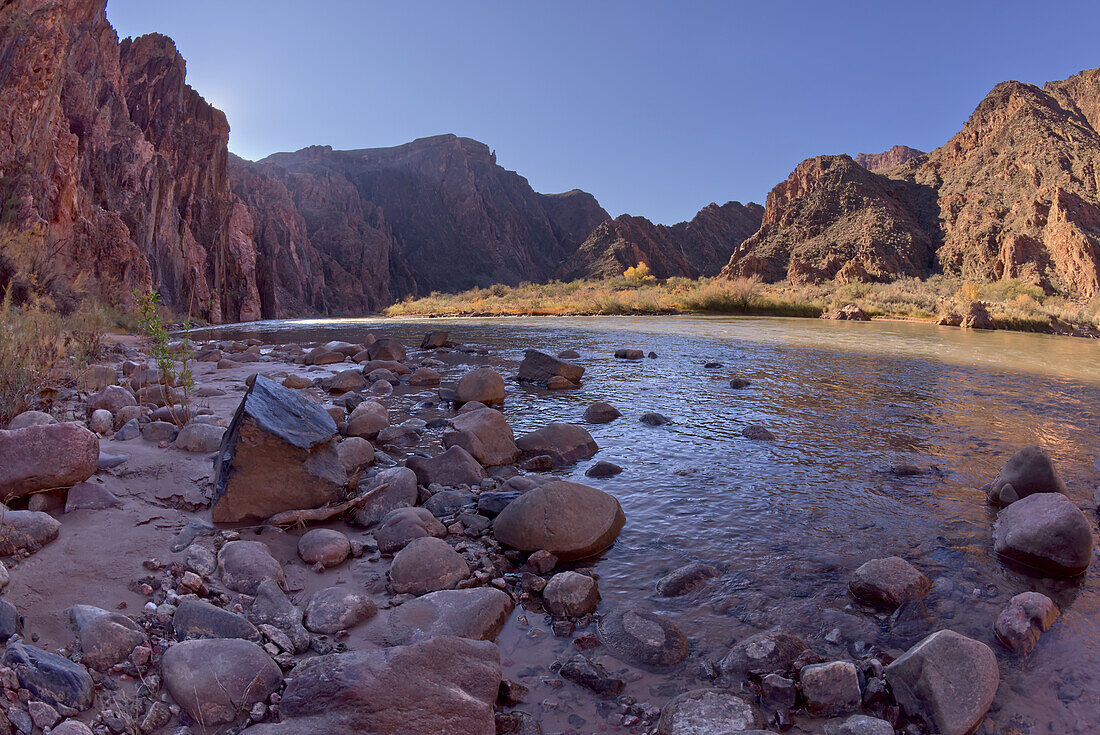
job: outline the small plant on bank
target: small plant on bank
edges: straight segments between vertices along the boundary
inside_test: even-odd
[[[135,289],[133,293],[139,328],[150,341],[150,355],[160,375],[160,379],[166,395],[166,402],[172,409],[174,423],[181,425],[186,422],[191,402],[191,396],[194,385],[192,366],[193,350],[190,339],[190,321],[183,322],[184,335],[181,341],[172,342],[163,318],[161,298],[155,290],[143,293]],[[183,410],[177,416],[174,407],[176,403],[171,392],[173,385],[183,391],[179,404]]]

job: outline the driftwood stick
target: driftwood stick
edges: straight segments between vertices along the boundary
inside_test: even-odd
[[[369,491],[347,501],[333,505],[326,505],[311,509],[301,509],[285,511],[275,514],[266,519],[261,525],[270,526],[283,526],[304,525],[311,522],[323,522],[348,510],[358,506],[387,488],[389,483],[384,483]]]

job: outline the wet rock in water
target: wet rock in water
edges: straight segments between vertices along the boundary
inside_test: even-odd
[[[359,437],[367,439],[374,439],[381,430],[387,427],[390,423],[387,409],[375,399],[363,401],[354,407],[347,420],[347,436],[352,437]]]
[[[532,349],[526,349],[518,373],[518,379],[523,382],[527,382],[546,386],[555,377],[563,378],[573,384],[579,384],[586,369],[582,366],[568,363],[540,351]]]
[[[645,354],[642,350],[636,349],[619,349],[614,354],[615,357],[621,359],[636,360],[640,360],[644,358]]]
[[[597,452],[599,448],[589,432],[579,425],[556,422],[520,437],[516,442],[525,457],[550,456],[555,466],[561,467],[571,465],[581,460],[589,458]]]
[[[758,441],[774,441],[778,438],[772,432],[761,426],[755,425],[751,425],[744,428],[741,433],[745,437],[751,440]]]
[[[580,358],[580,353],[573,349],[567,349],[559,352],[557,355],[558,358],[563,360],[574,359]]]
[[[1011,598],[994,623],[994,630],[999,641],[1009,649],[1024,656],[1030,654],[1037,644],[1041,634],[1051,627],[1061,612],[1049,597],[1037,592],[1024,592]]]
[[[974,730],[982,720],[992,703],[999,684],[999,674],[996,657],[988,646],[950,630],[941,630],[929,636],[910,649],[886,668],[885,675],[897,702],[908,716],[922,718],[932,731],[946,735],[966,735]]]
[[[924,599],[931,589],[931,581],[911,564],[900,557],[893,556],[885,558],[870,560],[859,567],[853,574],[849,584],[852,594],[859,598],[884,607],[895,608],[908,601]]]
[[[23,550],[33,553],[57,538],[61,527],[60,523],[47,513],[36,511],[14,511],[8,510],[0,514],[0,556],[7,556]]]
[[[254,596],[263,580],[273,580],[281,587],[285,587],[286,580],[284,572],[280,564],[269,552],[266,546],[262,542],[254,541],[239,540],[226,543],[218,553],[218,566],[223,582],[229,589]]]
[[[805,643],[795,636],[781,632],[766,632],[751,636],[735,644],[720,663],[720,669],[728,675],[746,679],[750,675],[761,676],[771,673],[786,674],[790,672],[795,662],[806,649]]]
[[[225,430],[220,427],[213,425],[192,422],[187,424],[181,429],[176,437],[174,444],[176,448],[184,451],[196,453],[209,453],[219,450]]]
[[[665,597],[678,597],[691,593],[703,585],[707,580],[718,576],[718,570],[712,566],[702,563],[697,562],[688,564],[673,571],[658,580],[656,587],[658,595]]]
[[[585,472],[585,476],[596,478],[604,478],[614,476],[619,474],[623,471],[622,467],[613,463],[604,461],[600,461],[589,467]]]
[[[688,643],[686,637],[675,625],[665,618],[643,609],[632,607],[618,609],[602,617],[598,625],[603,641],[616,655],[630,662],[656,666],[670,666],[680,662],[688,655]]]
[[[385,639],[388,645],[402,645],[439,636],[454,636],[477,640],[492,640],[499,633],[514,608],[514,603],[507,593],[491,587],[481,587],[468,589],[436,591],[405,602],[390,613]]]
[[[0,497],[7,501],[40,491],[71,486],[85,480],[98,470],[99,440],[94,433],[76,423],[55,423],[30,426],[20,429],[0,431]]]
[[[265,580],[259,585],[254,602],[248,614],[250,620],[258,626],[269,625],[284,633],[290,640],[296,653],[302,653],[310,647],[311,637],[303,625],[303,612],[292,603],[274,580]]]
[[[1058,475],[1047,451],[1039,446],[1032,445],[1019,450],[1011,456],[994,481],[987,489],[987,499],[993,504],[1008,505],[1022,498],[1039,493],[1065,493],[1065,485]]]
[[[340,371],[333,375],[322,379],[321,386],[324,390],[334,393],[342,393],[360,390],[367,386],[367,381],[361,370],[354,368]]]
[[[15,671],[20,687],[26,689],[36,698],[56,707],[61,705],[80,711],[87,709],[92,705],[95,694],[93,680],[85,667],[60,656],[26,644],[9,642],[1,662]]]
[[[373,463],[375,451],[372,444],[367,440],[360,437],[351,436],[338,443],[337,450],[340,460],[349,476]]]
[[[594,402],[586,408],[582,419],[590,423],[599,424],[608,423],[622,416],[621,412],[609,403],[603,402]]]
[[[78,510],[103,510],[122,506],[122,501],[105,486],[95,482],[82,482],[69,489],[66,494],[64,512],[68,513]]]
[[[614,696],[620,693],[624,685],[624,681],[610,676],[606,669],[601,665],[580,654],[574,654],[561,668],[559,672],[563,678],[604,696]]]
[[[421,349],[436,349],[449,346],[448,333],[444,331],[432,331],[425,335],[421,343]]]
[[[554,575],[547,583],[542,592],[544,606],[553,615],[562,617],[583,615],[594,612],[600,599],[597,582],[589,576],[570,571],[566,571]]]
[[[732,693],[721,689],[702,688],[684,692],[671,700],[663,707],[657,730],[658,735],[731,735],[753,730],[761,725],[760,718],[753,705]]]
[[[5,599],[0,598],[0,642],[5,642],[14,636],[22,633],[22,622],[17,609],[12,603]]]
[[[487,406],[503,403],[505,398],[505,383],[503,378],[497,371],[490,367],[480,367],[469,372],[460,379],[455,390],[454,402],[459,405],[474,401],[479,402]]]
[[[554,390],[575,389],[580,387],[579,385],[572,382],[567,379],[560,376],[553,376],[547,381],[546,386],[547,389]]]
[[[895,731],[892,725],[888,721],[864,715],[853,715],[842,721],[838,722],[831,722],[826,724],[825,735],[894,735]]]
[[[303,396],[263,376],[257,376],[241,403],[225,436],[224,447],[216,462],[212,517],[215,522],[235,522],[264,519],[278,512],[295,509],[313,508],[343,499],[347,477],[336,448],[336,424],[326,412]]]
[[[731,389],[737,389],[735,390],[743,389],[751,385],[751,381],[743,378],[734,378],[729,381],[729,385]]]
[[[477,498],[472,492],[461,490],[445,490],[435,494],[425,502],[422,506],[438,518],[454,515],[464,509],[472,509],[476,506]]]
[[[478,461],[460,446],[452,446],[444,452],[431,458],[412,456],[406,462],[406,467],[414,472],[419,484],[426,486],[437,484],[447,487],[453,487],[459,485],[476,485],[487,476],[484,469]]]
[[[6,428],[8,430],[13,430],[26,428],[32,426],[52,424],[58,424],[57,419],[45,412],[30,410],[19,414],[12,419]],[[131,400],[134,398],[130,396]]]
[[[326,655],[303,660],[293,671],[280,703],[281,724],[259,724],[249,728],[250,735],[303,735],[310,732],[331,735],[357,735],[361,733],[446,733],[450,735],[484,735],[495,732],[493,710],[501,680],[499,652],[494,643],[445,636],[407,645]]]
[[[614,497],[595,488],[566,481],[550,481],[525,493],[507,505],[494,521],[493,528],[496,539],[503,545],[522,551],[533,552],[545,549],[563,561],[571,561],[592,556],[607,548],[615,541],[626,519],[619,503]]]
[[[107,434],[111,432],[113,428],[113,415],[108,411],[104,409],[96,409],[88,419],[88,427],[90,431],[99,434]]]
[[[414,371],[409,378],[409,385],[415,387],[431,387],[438,386],[441,380],[441,376],[439,372],[431,368],[421,367]]]
[[[511,464],[520,456],[520,449],[516,444],[512,428],[502,413],[492,408],[482,408],[477,410],[461,413],[452,420],[452,430],[445,433],[443,437],[444,446],[448,448],[458,446],[463,448],[481,465],[487,467]]]
[[[259,643],[261,639],[257,628],[244,617],[201,600],[182,600],[173,615],[172,622],[176,640],[238,638]]]
[[[669,418],[659,413],[653,412],[647,412],[640,417],[640,422],[649,426],[660,426],[672,423]]]
[[[333,529],[317,528],[306,532],[298,541],[297,550],[299,557],[309,565],[320,564],[327,568],[338,566],[347,559],[351,551],[351,543],[347,536],[339,531]]]
[[[122,614],[105,610],[89,605],[74,605],[65,611],[70,626],[76,633],[83,653],[82,662],[88,667],[102,671],[128,659],[133,650],[146,642],[144,630],[134,621]]]
[[[962,316],[961,326],[964,328],[987,330],[993,330],[997,328],[984,303],[977,301],[972,301],[969,306],[966,313]]]
[[[358,494],[373,493],[369,499],[352,511],[350,520],[353,524],[366,528],[370,528],[381,522],[388,513],[396,509],[414,506],[418,497],[417,481],[415,473],[406,467],[394,467],[382,470],[360,482],[358,489]],[[384,489],[378,490],[382,485],[387,485]]]
[[[382,338],[367,346],[366,351],[370,360],[391,361],[400,362],[406,359],[406,351],[404,345],[397,340],[389,338]]]
[[[386,514],[374,532],[375,539],[382,554],[395,554],[415,539],[429,537],[442,537],[446,535],[446,528],[425,508],[408,507],[395,509]]]
[[[395,555],[389,571],[390,585],[396,594],[408,593],[420,595],[435,591],[453,588],[470,574],[469,566],[464,558],[442,539],[431,537],[423,537],[411,541]]]
[[[367,379],[372,383],[384,380],[392,384],[395,384],[399,382],[398,376],[392,371],[386,368],[378,368],[369,372]]]
[[[1091,562],[1094,544],[1091,524],[1082,512],[1066,496],[1059,493],[1039,493],[1025,497],[1000,511],[993,533],[995,553],[1010,561],[1026,566],[1048,576],[1072,577],[1083,573]]]
[[[116,415],[121,409],[127,406],[137,406],[138,402],[133,393],[121,386],[114,385],[106,387],[102,390],[89,396],[86,403],[86,411],[89,416],[96,410],[107,410]]]
[[[262,648],[251,642],[240,639],[200,639],[181,642],[167,649],[161,659],[161,672],[164,685],[173,698],[195,721],[211,726],[233,722],[257,703],[264,701],[282,685],[282,675],[278,666]]]
[[[354,592],[338,587],[331,587],[314,592],[305,608],[304,625],[308,630],[322,634],[330,634],[349,629],[374,616],[377,612],[377,607],[369,598]]]
[[[842,307],[834,309],[823,314],[820,318],[830,320],[869,321],[870,317],[860,308],[853,304],[849,304]]]
[[[829,717],[853,713],[859,710],[862,697],[857,670],[853,663],[846,661],[837,661],[806,666],[801,669],[800,678],[804,698],[811,715]]]

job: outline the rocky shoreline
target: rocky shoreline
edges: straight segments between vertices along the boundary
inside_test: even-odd
[[[990,624],[1003,651],[949,629],[935,630],[904,651],[851,642],[861,655],[836,659],[814,642],[777,628],[742,638],[716,661],[691,655],[694,644],[671,620],[642,606],[602,603],[597,560],[630,521],[615,496],[586,484],[563,480],[555,473],[599,456],[587,425],[633,420],[606,402],[577,407],[578,423],[555,422],[517,437],[508,419],[508,397],[520,383],[567,396],[585,381],[581,355],[527,350],[515,376],[504,374],[484,347],[453,344],[448,334],[434,331],[416,349],[391,338],[309,345],[222,341],[197,345],[193,403],[182,406],[178,387],[163,385],[136,342],[119,344],[106,362],[89,370],[82,390],[62,389],[51,414],[27,412],[0,433],[0,481],[7,503],[1,522],[0,635],[6,643],[0,673],[5,699],[0,732],[102,733],[307,732],[540,733],[540,716],[558,705],[529,699],[529,683],[550,684],[559,702],[594,700],[599,722],[571,715],[569,732],[704,733],[965,734],[979,729],[1001,682],[997,658],[1028,655],[1060,614],[1053,601],[1036,591],[1018,594]],[[1049,456],[1037,446],[1013,454],[986,493],[990,503],[1003,507],[991,541],[998,556],[1034,575],[1071,579],[1086,570],[1093,555],[1093,523],[1070,500]],[[922,602],[939,585],[903,558],[871,559],[850,574],[851,603],[895,624],[927,615]],[[506,655],[494,641],[513,616],[536,638],[548,636],[565,644],[549,663],[532,661],[525,676],[504,677]],[[660,676],[692,662],[695,684],[657,700],[620,673],[620,661]],[[699,561],[674,570],[655,583],[659,598],[687,596],[719,575],[717,567]],[[594,478],[622,471],[609,461],[594,461],[585,473]],[[775,441],[769,428],[749,425],[742,433],[748,441]],[[642,361],[658,355],[624,347],[615,358]],[[669,419],[651,412],[639,419],[658,426]],[[734,375],[731,392],[749,385]]]

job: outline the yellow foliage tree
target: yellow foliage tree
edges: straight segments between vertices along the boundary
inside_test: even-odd
[[[629,267],[623,272],[623,277],[627,280],[636,283],[652,282],[656,280],[647,264],[641,261],[637,266]]]

